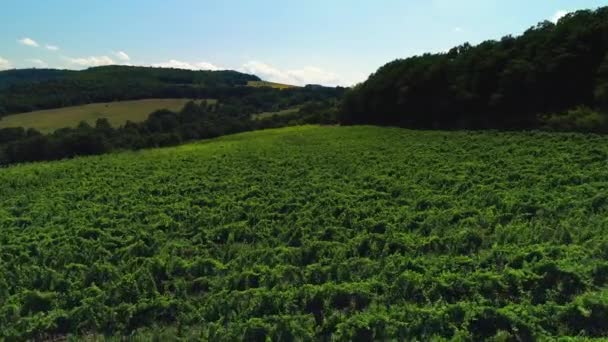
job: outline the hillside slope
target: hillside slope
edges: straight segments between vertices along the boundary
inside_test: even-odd
[[[524,340],[545,336],[608,337],[605,318],[608,313],[608,175],[605,169],[608,152],[608,137],[573,134],[432,132],[370,127],[325,127],[308,126],[246,133],[178,147],[0,168],[0,337],[44,337],[50,334],[84,334],[131,335],[162,340],[173,334],[208,340],[320,339],[333,337],[339,340],[461,338],[480,341],[494,336]]]

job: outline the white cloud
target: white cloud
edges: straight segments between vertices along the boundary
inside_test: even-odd
[[[126,62],[130,61],[130,56],[126,53],[123,51],[117,51],[113,54],[120,60]]]
[[[47,63],[40,59],[27,59],[26,61],[30,63],[35,67],[43,68],[47,68],[48,66],[48,64]]]
[[[300,69],[283,70],[265,63],[257,61],[251,61],[244,64],[238,71],[254,74],[265,80],[279,83],[283,83],[295,85],[318,84],[333,86],[343,84],[343,83],[335,73],[324,70],[318,67],[311,66],[307,66]]]
[[[212,70],[214,71],[219,70],[223,70],[225,69],[215,65],[207,62],[198,62],[194,63],[181,61],[172,59],[166,62],[156,63],[152,64],[153,67],[172,68],[180,69],[201,70]]]
[[[195,63],[194,65],[197,69],[204,70],[218,71],[219,70],[224,70],[226,69],[215,65],[211,63],[205,62],[197,62],[199,63]]]
[[[35,41],[33,39],[25,37],[17,41],[20,43],[20,44],[32,47],[39,47],[39,44]]]
[[[58,51],[59,49],[59,47],[55,45],[47,44],[46,44],[45,48],[51,51]]]
[[[452,31],[455,33],[460,33],[464,31],[465,30],[461,27],[454,27]]]
[[[341,84],[341,82],[336,74],[322,69],[317,67],[308,66],[301,69],[293,70],[287,70],[288,74],[295,78],[297,80],[297,84],[303,85],[308,84],[336,85]]]
[[[287,70],[283,70],[265,63],[257,61],[251,61],[242,65],[237,71],[254,74],[265,80],[275,82],[296,85],[316,84],[331,85],[336,85],[343,84],[337,75],[317,67],[309,66],[298,69]],[[197,70],[225,70],[225,68],[206,62],[189,62],[172,59],[166,62],[156,63],[152,64],[153,67],[171,68]]]
[[[251,61],[246,63],[242,66],[241,71],[248,73],[255,74],[260,77],[266,80],[275,82],[284,83],[288,83],[293,81],[290,76],[286,73],[270,65],[261,62],[255,61]]]
[[[553,23],[557,23],[560,19],[567,15],[569,12],[565,10],[558,10],[553,16],[551,20]]]
[[[0,70],[5,70],[10,69],[12,68],[12,64],[7,60],[1,57],[0,58]]]
[[[77,58],[63,57],[66,61],[73,65],[83,67],[92,67],[97,66],[112,65],[116,64],[113,59],[107,56],[91,56],[87,57]]]

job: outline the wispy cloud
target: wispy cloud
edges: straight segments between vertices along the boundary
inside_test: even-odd
[[[329,86],[349,86],[355,84],[355,81],[342,79],[335,73],[316,66],[307,66],[295,69],[284,69],[262,62],[254,60],[247,62],[236,68],[232,67],[228,68],[204,61],[198,62],[190,62],[174,59],[168,61],[150,64],[150,66],[157,67],[196,70],[209,70],[213,71],[224,70],[235,70],[246,73],[254,74],[265,80],[280,83],[296,85],[319,84]],[[364,78],[363,76],[359,76],[356,81]]]
[[[48,64],[42,60],[40,59],[27,59],[26,61],[31,64],[33,65],[31,66],[42,68],[47,68],[48,66]]]
[[[0,70],[5,70],[10,69],[12,68],[12,64],[7,60],[1,57],[0,58]]]
[[[47,49],[51,51],[58,51],[59,49],[59,47],[55,45],[47,44],[45,45],[46,49]]]
[[[254,74],[265,80],[274,82],[298,85],[314,84],[331,85],[339,85],[343,83],[335,73],[313,66],[308,66],[298,69],[283,70],[277,67],[258,61],[251,61],[244,64],[238,71]]]
[[[202,70],[221,70],[225,69],[208,62],[187,62],[171,59],[170,61],[157,63],[152,64],[153,67],[174,68],[179,69]]]
[[[91,67],[98,66],[111,65],[116,64],[113,59],[107,56],[90,56],[88,57],[73,58],[67,57],[63,57],[67,62],[75,66],[84,67]]]
[[[26,38],[19,39],[18,42],[23,45],[33,47],[39,47],[39,44],[34,40],[30,38],[24,37]]]
[[[454,27],[452,30],[452,32],[456,33],[460,33],[464,31],[465,30],[461,27]]]
[[[130,61],[130,56],[126,53],[123,51],[117,51],[113,54],[120,60],[126,62]]]
[[[551,20],[553,23],[557,23],[560,19],[567,15],[569,12],[565,10],[558,10],[553,16]]]

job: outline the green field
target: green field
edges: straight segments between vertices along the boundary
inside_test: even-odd
[[[11,127],[17,127],[34,128],[44,133],[50,133],[60,128],[69,127],[75,127],[82,121],[86,121],[93,126],[98,118],[107,118],[114,127],[119,127],[129,120],[133,122],[140,122],[146,120],[149,114],[160,109],[167,109],[175,111],[181,110],[186,103],[192,100],[186,99],[146,99],[144,100],[123,101],[104,103],[98,103],[79,106],[68,107],[17,114],[10,115],[0,118],[0,128]]]
[[[0,168],[0,339],[47,338],[66,334],[136,336],[144,340],[169,340],[172,335],[200,340],[396,340],[528,340],[566,336],[578,338],[608,336],[608,137],[575,134],[413,131],[395,128],[307,126],[245,133],[178,147]]]

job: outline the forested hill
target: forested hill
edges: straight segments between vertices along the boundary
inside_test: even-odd
[[[26,83],[42,82],[70,77],[72,74],[77,73],[77,71],[54,69],[14,69],[10,70],[0,71],[0,90],[4,91],[8,87]]]
[[[224,93],[242,91],[238,86],[244,86],[250,81],[259,81],[259,77],[232,71],[197,71],[177,69],[123,66],[103,66],[79,71],[44,69],[11,70],[0,72],[0,115],[90,103],[148,98],[215,97]]]
[[[608,6],[594,11],[580,11],[568,15],[555,24],[546,20],[517,37],[507,36],[498,41],[490,40],[475,46],[466,44],[453,48],[448,53],[432,54],[397,60],[387,64],[347,95],[342,108],[342,121],[353,124],[367,123],[418,128],[467,129],[490,128],[536,128],[548,124],[571,130],[580,126],[605,129],[606,117],[601,112],[608,104]]]

